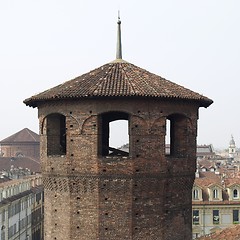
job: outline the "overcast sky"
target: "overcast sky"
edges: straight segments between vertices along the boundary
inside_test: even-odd
[[[146,1],[132,0],[115,1],[111,0],[40,0],[0,0],[0,81],[1,85],[0,102],[1,106],[0,131],[0,140],[5,138],[26,127],[38,133],[38,125],[37,110],[24,105],[23,100],[35,94],[85,73],[115,59],[117,11],[121,10],[122,30],[123,58],[127,61],[213,99],[214,103],[208,109],[201,108],[199,113],[198,144],[212,144],[216,148],[227,148],[232,134],[237,144],[240,148],[240,117],[239,98],[240,86],[239,82],[240,72],[240,0],[150,0]]]

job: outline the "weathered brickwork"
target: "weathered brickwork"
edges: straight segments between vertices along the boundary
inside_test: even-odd
[[[191,191],[194,178],[198,106],[195,102],[173,101],[132,98],[116,99],[89,99],[76,101],[62,100],[55,102],[42,103],[39,108],[42,171],[45,190],[45,240],[55,239],[108,240],[114,239],[151,240],[159,239],[164,240],[191,240]],[[102,156],[101,149],[104,142],[102,113],[126,113],[129,121],[129,143],[130,149],[129,156]],[[52,142],[54,146],[50,145],[51,139],[48,135],[52,129],[58,129],[59,120],[56,115],[56,126],[48,118],[52,114],[58,114],[65,117],[66,152],[56,152],[61,139]],[[174,122],[174,145],[172,154],[165,155],[166,119],[168,118]],[[55,132],[55,137],[60,138],[60,133]],[[55,149],[52,155],[48,148]]]

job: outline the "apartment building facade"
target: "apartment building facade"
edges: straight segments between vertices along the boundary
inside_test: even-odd
[[[214,233],[216,231],[230,227],[240,223],[240,178],[231,178],[226,175],[213,172],[200,172],[199,177],[195,179],[194,185],[192,191],[192,215],[193,237],[194,238]]]
[[[41,184],[41,176],[39,175],[37,176],[32,176],[25,179],[11,180],[0,184],[0,240],[25,240],[29,239],[35,240],[39,240],[43,239],[43,229],[42,225],[43,215],[43,188]]]

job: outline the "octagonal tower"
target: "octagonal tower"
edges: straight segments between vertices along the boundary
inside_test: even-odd
[[[108,240],[132,239],[137,240],[152,240],[161,239],[190,240],[192,236],[191,229],[191,191],[194,179],[196,156],[196,144],[198,111],[199,107],[207,107],[212,103],[210,99],[127,62],[122,59],[120,27],[121,22],[118,20],[118,30],[117,59],[78,77],[25,100],[26,105],[38,108],[39,116],[42,170],[45,193],[45,240],[55,239]],[[125,151],[113,148],[109,143],[109,127],[110,123],[117,120],[124,120],[128,121],[129,151]],[[169,145],[166,146],[167,125],[170,124]]]

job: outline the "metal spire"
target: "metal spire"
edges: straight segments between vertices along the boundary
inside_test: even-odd
[[[118,23],[117,38],[117,44],[116,55],[116,59],[122,59],[122,51],[121,36],[121,22],[120,17],[120,13],[118,10],[118,20],[117,25]]]

